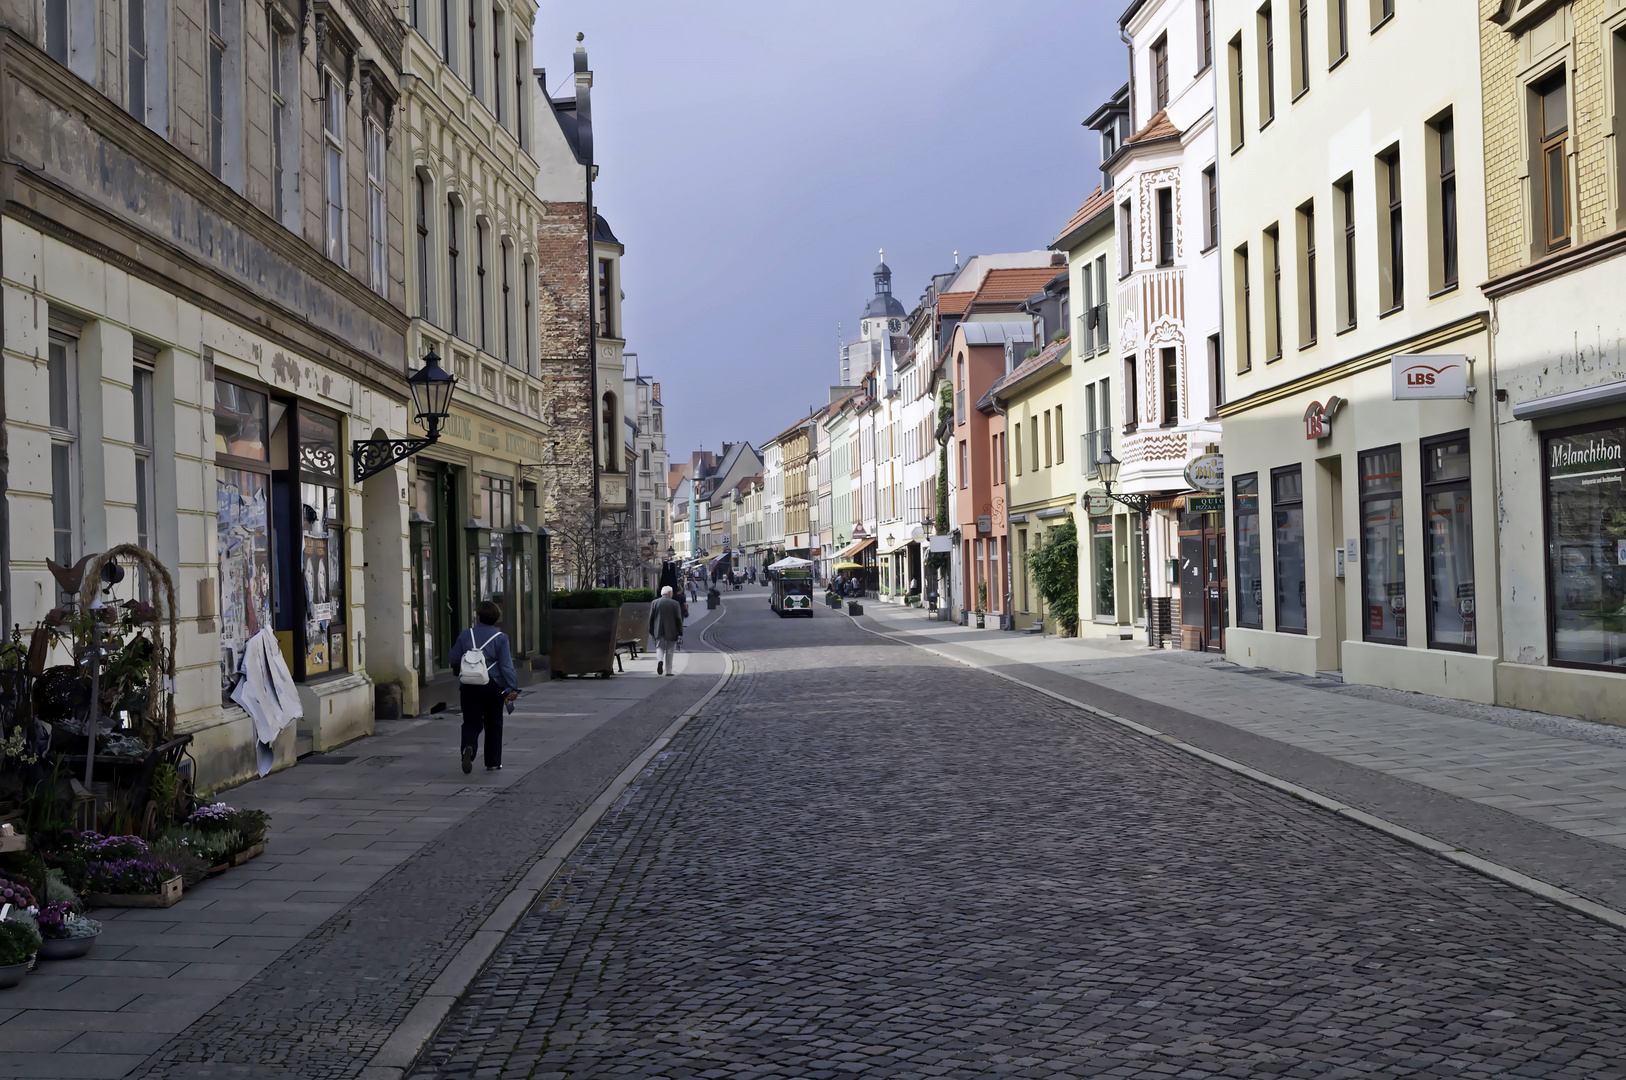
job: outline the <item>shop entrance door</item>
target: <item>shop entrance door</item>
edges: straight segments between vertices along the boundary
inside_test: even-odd
[[[1187,647],[1222,653],[1228,616],[1226,563],[1222,515],[1182,512],[1180,519],[1181,595],[1181,620],[1184,643]]]

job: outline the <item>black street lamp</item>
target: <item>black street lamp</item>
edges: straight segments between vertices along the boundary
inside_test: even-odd
[[[1097,459],[1097,469],[1107,496],[1140,515],[1141,525],[1143,613],[1146,619],[1147,647],[1156,647],[1150,603],[1149,518],[1151,506],[1151,496],[1145,493],[1129,494],[1114,493],[1112,489],[1118,475],[1121,463],[1111,454],[1110,449],[1104,448]]]
[[[404,460],[438,441],[442,424],[449,414],[452,395],[456,379],[441,366],[440,357],[431,349],[423,358],[423,365],[407,381],[411,392],[417,419],[423,423],[427,431],[426,438],[393,440],[387,439],[354,440],[352,444],[353,474],[357,483]]]

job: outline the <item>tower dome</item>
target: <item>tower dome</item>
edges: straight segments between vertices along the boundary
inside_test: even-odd
[[[892,296],[891,287],[891,270],[884,261],[884,248],[881,252],[882,259],[873,272],[876,292],[864,310],[863,319],[903,317],[906,313],[901,303]]]

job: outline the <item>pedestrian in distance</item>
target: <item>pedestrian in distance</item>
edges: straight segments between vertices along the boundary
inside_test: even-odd
[[[649,622],[649,633],[655,643],[657,655],[657,675],[675,676],[675,651],[678,640],[682,637],[684,613],[681,605],[672,596],[673,589],[663,586],[660,597],[651,606]]]
[[[497,626],[502,617],[501,607],[489,600],[478,604],[476,626],[464,630],[454,643],[449,659],[451,668],[458,673],[462,713],[461,744],[461,764],[464,774],[470,773],[482,731],[485,737],[484,760],[487,771],[500,770],[504,710],[511,711],[519,690],[508,638]]]

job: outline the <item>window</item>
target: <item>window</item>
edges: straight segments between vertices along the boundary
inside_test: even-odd
[[[78,369],[77,339],[53,329],[48,338],[47,373],[49,405],[48,412],[51,464],[51,498],[53,537],[52,558],[59,566],[70,567],[77,561],[81,542],[81,486],[78,436],[79,432]],[[58,607],[72,598],[59,589],[57,597]]]
[[[1330,0],[1329,6],[1328,31],[1329,70],[1348,57],[1348,14],[1347,10],[1348,0]]]
[[[1096,340],[1096,352],[1105,352],[1109,347],[1109,338],[1110,324],[1108,290],[1107,257],[1104,253],[1096,259],[1096,321],[1098,332]]]
[[[522,339],[525,352],[524,359],[526,370],[535,373],[535,344],[536,322],[532,315],[533,305],[533,297],[535,292],[532,263],[529,257],[523,261],[521,280],[523,302]],[[660,432],[660,413],[658,409],[654,414],[655,431]]]
[[[1276,627],[1278,631],[1304,633],[1307,627],[1306,580],[1303,523],[1302,467],[1295,465],[1272,471],[1273,560],[1275,584],[1274,596]]]
[[[441,0],[441,28],[442,32],[441,47],[442,60],[449,65],[453,65],[454,39],[453,0]]]
[[[125,48],[126,66],[127,109],[131,116],[144,124],[147,119],[147,94],[149,51],[147,36],[146,14],[147,0],[126,0],[127,27]]]
[[[1209,402],[1208,419],[1217,418],[1219,408],[1224,402],[1220,339],[1218,333],[1207,337],[1209,369]]]
[[[432,271],[430,255],[429,202],[429,183],[422,171],[414,171],[415,236],[415,257],[417,280],[418,317],[428,319],[432,317],[431,299],[432,293]]]
[[[1243,48],[1241,35],[1237,35],[1228,43],[1229,67],[1228,89],[1232,153],[1244,146],[1245,130],[1243,107],[1245,99],[1243,61]]]
[[[1167,107],[1169,99],[1168,76],[1168,49],[1167,36],[1163,35],[1153,44],[1150,51],[1153,74],[1154,96],[1154,110],[1161,111]]]
[[[270,548],[271,481],[269,456],[268,399],[265,394],[217,378],[214,399],[215,472],[217,484],[217,542],[222,700],[227,703],[248,641],[261,630],[271,627],[272,578]]]
[[[1043,447],[1044,451],[1044,466],[1049,469],[1053,464],[1053,435],[1051,410],[1046,410],[1043,415],[1044,431]]]
[[[642,458],[643,469],[646,475],[651,471],[651,455],[650,450],[646,448],[642,452]]]
[[[1055,433],[1055,461],[1057,465],[1063,464],[1064,457],[1063,406],[1057,405],[1054,409]]]
[[[1179,420],[1179,377],[1177,357],[1177,349],[1173,347],[1163,347],[1160,351],[1160,372],[1162,387],[1162,426],[1175,426]]]
[[[133,436],[132,441],[135,471],[135,486],[134,495],[137,545],[149,551],[153,551],[156,535],[154,452],[155,448],[154,425],[154,371],[150,363],[153,353],[138,346],[132,381]],[[143,593],[147,592],[147,583],[144,576],[142,582]]]
[[[603,397],[601,419],[604,444],[604,469],[609,472],[618,472],[616,448],[619,441],[616,437],[615,399],[613,394],[607,392]]]
[[[346,151],[344,131],[346,106],[343,85],[330,69],[324,68],[322,73],[324,153],[323,185],[325,210],[324,219],[325,250],[328,258],[343,265],[348,265],[348,245],[346,241],[346,188],[347,184]]]
[[[1252,361],[1251,289],[1251,272],[1248,248],[1245,243],[1236,249],[1234,260],[1238,315],[1236,321],[1237,333],[1240,340],[1238,350],[1239,372],[1251,371]]]
[[[597,292],[598,306],[598,332],[600,337],[614,337],[612,315],[612,289],[613,277],[611,260],[601,258],[598,262]]]
[[[1270,3],[1258,9],[1258,25],[1261,83],[1259,89],[1260,129],[1266,128],[1273,120],[1275,115],[1274,80],[1275,76],[1273,14]]]
[[[1401,461],[1400,447],[1394,446],[1360,455],[1360,486],[1363,629],[1363,640],[1404,645],[1406,638],[1406,610]]]
[[[962,439],[959,443],[959,468],[958,479],[960,488],[965,489],[968,485],[969,470],[968,465],[968,454],[967,441]]]
[[[410,26],[421,31],[423,27],[423,5],[426,0],[410,0],[408,13]]]
[[[1207,251],[1218,245],[1218,201],[1216,167],[1210,166],[1202,171],[1204,206],[1203,234],[1204,238],[1203,251]]]
[[[277,540],[277,564],[305,594],[294,601],[303,618],[294,621],[302,636],[302,647],[296,645],[295,656],[302,659],[302,668],[294,673],[301,678],[345,670],[347,648],[343,500],[343,473],[341,467],[340,421],[337,417],[302,406],[296,410],[296,429],[289,434],[296,437],[301,524],[297,550],[288,550],[293,537]]]
[[[640,505],[640,526],[642,530],[647,531],[651,530],[651,503],[648,501],[642,501]]]
[[[1294,81],[1294,97],[1301,95],[1309,89],[1310,76],[1308,10],[1310,0],[1298,0],[1297,20],[1292,43],[1295,76]]]
[[[477,15],[482,5],[476,0],[469,0],[468,31],[468,51],[469,65],[467,73],[467,82],[477,100],[485,101],[483,84],[480,75],[479,60],[481,47]]]
[[[489,304],[487,273],[488,226],[485,218],[477,218],[475,238],[476,274],[476,302],[480,349],[491,352],[488,332]]]
[[[503,52],[501,45],[506,33],[506,28],[501,8],[493,7],[492,12],[492,76],[493,80],[492,101],[494,117],[498,126],[505,127],[507,123],[505,108],[506,85],[507,79],[503,64]]]
[[[45,0],[45,47],[47,54],[64,66],[68,66],[70,37],[69,26],[69,0]]]
[[[1298,211],[1300,238],[1300,274],[1299,307],[1300,347],[1305,348],[1315,344],[1318,336],[1317,293],[1317,275],[1315,215],[1313,202],[1306,202]]]
[[[1281,358],[1283,349],[1282,324],[1281,269],[1279,227],[1273,225],[1264,231],[1264,241],[1271,264],[1271,275],[1265,282],[1267,291],[1265,301],[1270,317],[1265,326],[1266,333],[1265,352],[1268,363]]]
[[[447,295],[449,310],[449,329],[452,334],[461,336],[463,332],[461,324],[462,319],[461,294],[463,285],[460,276],[459,221],[459,206],[456,197],[448,197],[448,212],[447,216],[448,286]]]
[[[1570,243],[1570,203],[1567,160],[1568,126],[1566,73],[1562,69],[1535,87],[1538,110],[1538,132],[1540,139],[1538,166],[1532,187],[1537,190],[1539,227],[1536,233],[1542,254],[1563,248]]]
[[[1172,205],[1172,188],[1161,187],[1156,190],[1157,234],[1157,265],[1161,267],[1172,266],[1175,258],[1174,223]]]
[[[1024,446],[1022,434],[1022,424],[1019,422],[1014,425],[1014,435],[1017,446],[1017,454],[1015,460],[1015,475],[1019,476],[1023,474],[1023,452]]]
[[[1133,220],[1130,201],[1126,200],[1120,205],[1119,220],[1119,275],[1120,281],[1131,272],[1133,264],[1133,249],[1132,245],[1133,229]]]
[[[87,0],[45,0],[45,45],[46,53],[88,82],[98,82],[96,32],[98,16],[97,6]],[[19,6],[19,11],[33,11],[33,5]],[[149,32],[146,40],[156,44]]]
[[[1125,391],[1125,432],[1133,432],[1138,426],[1138,399],[1137,360],[1134,354],[1124,356],[1124,372],[1123,379]]]
[[[1402,196],[1399,151],[1397,146],[1379,157],[1380,194],[1384,201],[1382,208],[1387,214],[1387,229],[1380,234],[1383,279],[1380,283],[1384,291],[1385,314],[1401,308],[1404,302],[1404,260]]]
[[[1341,249],[1335,262],[1339,278],[1336,291],[1340,332],[1354,328],[1356,324],[1356,260],[1355,205],[1352,173],[1334,183],[1334,189],[1337,194],[1342,220],[1342,228],[1334,237],[1340,241]]]
[[[1199,74],[1211,67],[1213,62],[1213,33],[1212,0],[1198,0],[1200,63]]]
[[[298,229],[300,216],[297,195],[299,133],[296,125],[298,68],[292,35],[273,21],[269,30],[270,128],[273,216],[288,228]]]
[[[1233,507],[1235,550],[1237,624],[1242,627],[1260,629],[1263,625],[1262,567],[1259,507],[1258,477],[1255,473],[1236,476],[1233,480]]]
[[[1469,435],[1465,432],[1423,442],[1424,513],[1429,600],[1428,619],[1428,647],[1472,651],[1476,648],[1475,582],[1470,479]]]
[[[369,274],[371,287],[380,294],[387,295],[386,235],[387,225],[385,183],[385,141],[382,127],[369,117],[364,123],[367,177]]]
[[[225,74],[227,45],[224,22],[225,14],[223,9],[229,0],[207,0],[207,36],[208,40],[207,71],[208,119],[208,146],[210,170],[217,178],[225,179],[224,161],[225,135]]]
[[[513,44],[514,66],[514,126],[519,145],[522,150],[529,150],[529,135],[526,120],[526,81],[527,67],[522,58],[530,54],[524,38],[516,38]]]
[[[503,359],[510,364],[514,363],[513,340],[511,282],[512,244],[506,240],[502,243],[501,262],[501,308],[503,325],[502,336]]]
[[[1394,16],[1394,0],[1370,0],[1372,12],[1372,28],[1374,32]]]
[[[1456,189],[1453,114],[1448,110],[1430,125],[1431,140],[1438,176],[1438,184],[1434,194],[1435,242],[1430,248],[1431,293],[1439,293],[1456,287],[1458,282],[1457,196]]]
[[[966,406],[967,388],[966,383],[967,375],[964,355],[957,356],[957,377],[955,385],[956,419],[956,424],[964,424],[966,420]]]
[[[1544,439],[1544,469],[1548,563],[1549,652],[1556,665],[1600,667],[1619,672],[1626,667],[1626,552],[1621,525],[1626,519],[1626,423],[1618,419],[1599,425],[1547,434]]]

